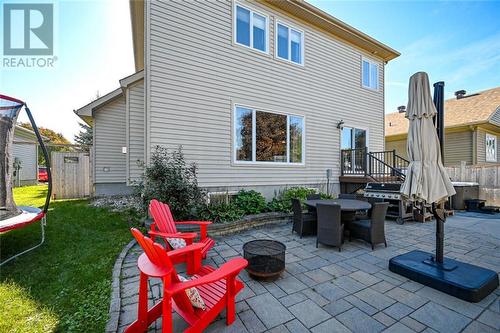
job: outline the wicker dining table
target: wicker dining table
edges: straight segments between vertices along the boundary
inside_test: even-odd
[[[371,209],[372,205],[366,201],[351,199],[317,199],[313,200],[305,200],[304,203],[306,206],[316,208],[316,204],[333,205],[340,205],[342,213],[342,222],[347,223],[351,221],[355,220],[355,215],[357,211],[365,211]]]

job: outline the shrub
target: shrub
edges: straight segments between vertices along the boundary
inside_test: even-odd
[[[232,200],[232,203],[239,209],[244,212],[245,215],[252,214],[258,214],[264,212],[266,209],[266,201],[262,194],[256,191],[252,190],[240,190],[235,196]]]
[[[166,147],[157,146],[154,151],[151,157],[151,162],[149,166],[144,166],[144,174],[143,178],[140,182],[136,182],[136,194],[139,196],[143,211],[147,212],[148,207],[150,200],[155,199],[168,204],[176,220],[182,220],[191,218],[196,216],[196,212],[205,202],[205,192],[198,187],[197,176],[197,167],[195,163],[188,164],[185,159],[180,146],[177,150],[169,151]]]
[[[321,197],[321,199],[334,199],[334,196],[332,194],[320,193]]]
[[[245,215],[244,211],[240,209],[233,203],[229,203],[221,202],[221,203],[205,205],[199,211],[199,218],[203,220],[207,220],[211,221],[215,223],[223,223],[236,221]]]
[[[301,200],[305,200],[308,195],[316,193],[317,192],[313,189],[302,187],[293,187],[278,193],[271,201],[268,205],[268,209],[272,211],[291,212],[291,199],[295,198]]]

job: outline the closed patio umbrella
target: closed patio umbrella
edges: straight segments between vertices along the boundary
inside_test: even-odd
[[[410,162],[405,180],[401,188],[401,194],[409,200],[433,204],[441,202],[456,193],[442,162],[440,143],[433,120],[437,113],[436,107],[433,102],[431,95],[428,76],[425,72],[419,72],[410,76],[406,117],[409,121],[409,128],[407,140],[407,151]],[[443,263],[443,231],[444,213],[436,217],[437,229],[436,236],[436,259],[437,263]]]
[[[424,201],[427,203],[437,203],[455,194],[455,190],[443,165],[441,158],[440,145],[433,119],[437,113],[436,108],[432,100],[429,84],[429,80],[427,74],[423,72],[419,72],[410,77],[409,90],[409,97],[406,115],[409,121],[409,128],[407,140],[407,150],[410,163],[405,181],[401,188],[401,193],[410,200],[415,201]]]
[[[434,104],[431,96],[428,77],[425,72],[418,72],[410,77],[409,86],[409,99],[406,113],[409,123],[409,128],[407,142],[407,153],[410,161],[405,179],[400,191],[402,196],[412,201],[428,203],[432,204],[434,215],[436,219],[436,254],[433,258],[430,253],[424,251],[416,250],[391,258],[389,262],[389,270],[418,282],[462,299],[473,302],[478,302],[497,288],[499,281],[497,272],[449,258],[444,259],[444,223],[445,219],[444,208],[437,209],[437,205],[456,193],[442,162],[442,153],[434,119],[438,115],[437,120],[441,136],[444,127],[442,123],[443,115],[443,98],[444,82],[439,82],[435,84]]]

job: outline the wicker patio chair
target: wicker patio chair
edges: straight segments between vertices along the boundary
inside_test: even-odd
[[[373,251],[375,245],[380,243],[384,243],[387,248],[387,244],[385,236],[385,219],[389,202],[382,202],[380,203],[374,203],[371,214],[371,218],[367,220],[360,220],[352,221],[349,226],[350,231],[349,236],[349,241],[353,238],[357,238],[362,239],[370,243]]]
[[[341,222],[341,205],[332,205],[318,204],[316,208],[317,208],[317,235],[316,246],[317,248],[319,243],[331,246],[337,246],[340,253],[343,242],[344,226]]]
[[[310,194],[306,196],[306,199],[309,200],[319,200],[321,199],[321,195],[317,193],[313,193],[315,194]],[[314,207],[308,206],[307,209],[308,213],[312,214],[316,216],[316,209]]]
[[[372,209],[371,209],[364,211],[360,211],[356,212],[356,219],[359,220],[365,220],[370,218]],[[384,199],[378,198],[366,198],[369,203],[373,206],[375,203],[380,202],[384,202]]]
[[[302,205],[299,199],[292,199],[293,223],[292,232],[297,232],[301,239],[304,234],[315,234],[317,226],[316,218],[315,214],[307,213],[302,212]]]

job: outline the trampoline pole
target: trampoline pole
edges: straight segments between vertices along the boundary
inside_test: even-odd
[[[44,157],[46,163],[46,167],[48,179],[48,190],[46,199],[43,210],[46,214],[47,213],[50,200],[52,193],[52,177],[49,157],[48,152],[45,146],[41,135],[36,124],[29,108],[25,102],[24,106],[29,119],[35,133]]]
[[[45,237],[46,215],[40,220],[41,228],[41,242],[36,245],[22,252],[12,256],[2,262],[0,262],[0,266],[1,266],[24,254],[33,250],[39,247],[44,243]]]

